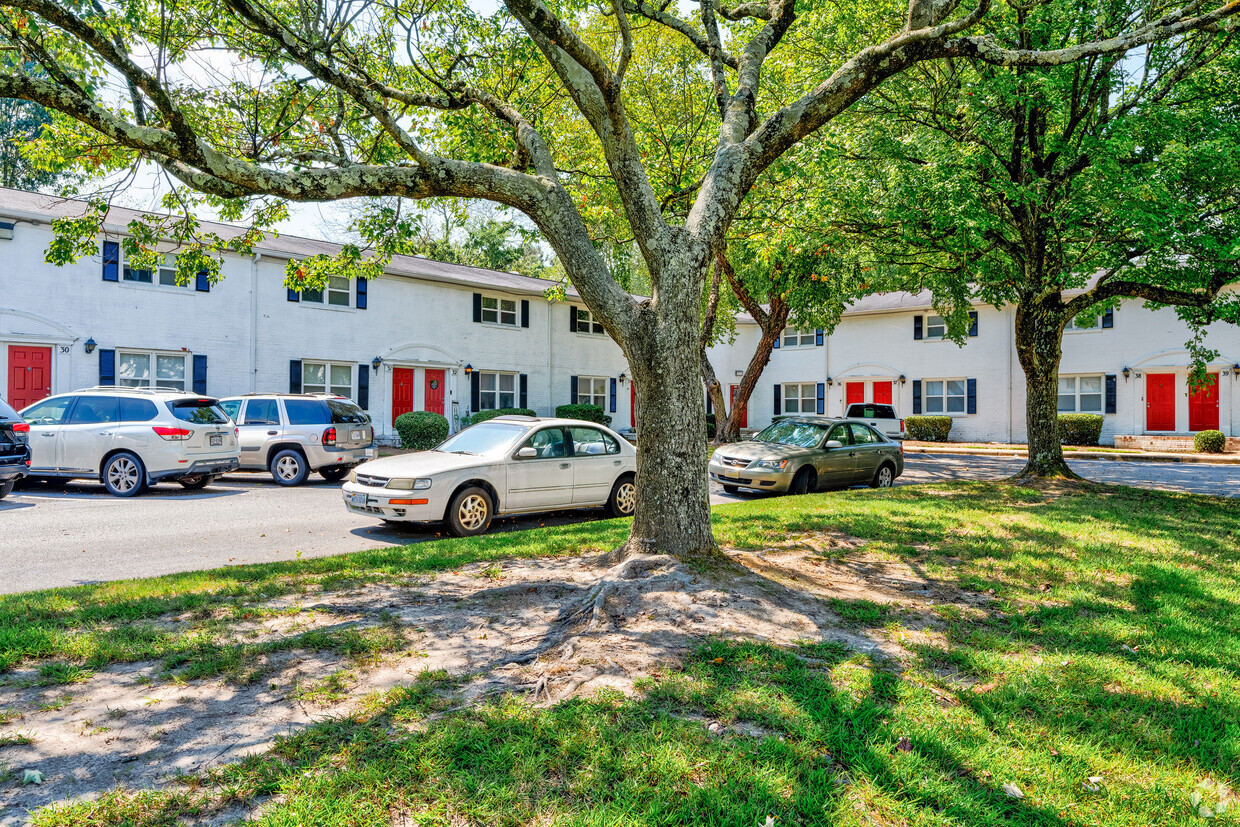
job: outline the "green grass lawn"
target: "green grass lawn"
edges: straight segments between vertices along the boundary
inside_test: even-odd
[[[908,662],[878,661],[836,643],[809,642],[785,649],[738,641],[704,640],[684,667],[648,681],[637,698],[602,695],[538,711],[513,698],[462,707],[454,678],[439,673],[363,702],[355,712],[282,739],[271,751],[159,792],[115,793],[96,802],[41,812],[37,825],[172,824],[232,803],[271,798],[258,823],[273,825],[452,824],[699,824],[759,827],[772,815],[776,825],[1179,825],[1237,822],[1234,810],[1217,811],[1240,781],[1240,507],[1233,501],[1118,487],[1057,494],[999,484],[963,483],[749,501],[715,509],[716,537],[733,547],[756,548],[825,528],[869,540],[864,552],[905,561],[924,576],[994,596],[985,612],[937,605],[942,627],[927,637],[902,627],[902,615],[863,601],[832,606],[849,623],[908,643]],[[278,594],[423,574],[482,560],[610,548],[624,536],[625,523],[608,521],[290,563],[253,566],[0,598],[0,667],[40,664],[48,682],[72,680],[112,662],[160,657],[173,674],[233,673],[224,661],[244,661],[250,654],[220,636],[227,619],[266,611],[263,600]],[[307,640],[302,643],[364,656],[385,650],[388,641]],[[200,619],[175,635],[153,621],[187,611]],[[722,735],[707,731],[704,720],[723,724]],[[1003,792],[1012,783],[1024,797]]]

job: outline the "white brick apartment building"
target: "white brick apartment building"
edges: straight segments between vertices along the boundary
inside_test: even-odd
[[[285,236],[265,240],[252,257],[226,255],[219,283],[175,286],[167,273],[128,269],[117,244],[134,212],[113,210],[96,254],[64,268],[44,263],[53,217],[81,214],[84,204],[0,188],[0,395],[19,408],[45,395],[102,383],[180,385],[219,397],[253,391],[334,390],[356,399],[370,411],[380,435],[391,436],[394,416],[407,410],[436,410],[454,422],[481,408],[521,406],[549,416],[557,405],[586,400],[604,406],[620,429],[632,424],[633,390],[624,356],[578,304],[546,300],[547,281],[409,257],[396,257],[383,277],[371,281],[341,280],[320,293],[290,291],[283,285],[286,261],[336,249],[334,244]],[[901,414],[946,412],[957,419],[952,439],[1023,441],[1024,380],[1013,347],[1013,311],[978,307],[975,333],[962,348],[944,339],[927,297],[890,293],[853,304],[831,336],[786,331],[750,402],[747,427],[763,427],[777,414],[817,411],[841,415],[847,401],[893,401]],[[1240,436],[1240,327],[1213,325],[1206,344],[1222,354],[1210,367],[1214,392],[1188,394],[1186,329],[1171,310],[1151,312],[1131,301],[1087,329],[1065,333],[1061,408],[1105,413],[1104,434],[1184,433],[1210,426]],[[742,317],[735,342],[710,353],[723,384],[736,383],[758,339],[756,325]],[[212,227],[222,235],[235,228]]]

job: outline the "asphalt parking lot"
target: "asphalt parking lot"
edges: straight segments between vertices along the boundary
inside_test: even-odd
[[[261,474],[231,474],[201,491],[188,491],[175,484],[158,485],[147,494],[133,499],[113,499],[96,483],[72,483],[60,489],[38,485],[15,492],[0,503],[0,594],[225,566],[322,556],[437,539],[443,529],[435,524],[392,528],[346,511],[340,500],[339,485],[314,477],[303,487],[283,489]],[[1108,482],[1240,498],[1240,466],[1089,461],[1073,461],[1072,465],[1086,477]],[[954,479],[996,479],[1011,475],[1021,467],[1022,459],[978,456],[909,454],[899,485]],[[516,531],[543,525],[565,524],[606,517],[601,508],[495,520],[492,531]],[[728,495],[713,486],[711,502],[719,504],[771,495]]]

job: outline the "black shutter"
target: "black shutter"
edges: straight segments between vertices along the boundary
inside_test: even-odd
[[[473,293],[473,321],[479,324],[482,320],[482,294],[478,293]]]
[[[1102,319],[1102,328],[1113,328],[1114,324],[1114,312],[1113,308],[1109,308],[1104,311]]]
[[[610,378],[609,398],[610,413],[615,413],[617,409],[617,378]]]
[[[967,414],[977,414],[977,379],[971,378],[966,380],[967,386]]]
[[[709,414],[713,413],[713,403],[710,392],[706,392],[706,413]],[[612,398],[613,406],[612,410],[614,411],[614,384]]]
[[[192,388],[194,393],[203,394],[207,394],[207,355],[193,355],[192,370],[193,383]]]
[[[817,328],[815,336],[815,346],[823,346],[824,342],[824,328]]]
[[[364,278],[356,278],[356,309],[367,309],[368,305],[368,281]]]
[[[969,315],[970,321],[969,337],[978,337],[978,311],[970,311]]]
[[[923,315],[915,315],[913,318],[914,325],[913,330],[913,337],[915,340],[919,340],[923,339]]]
[[[824,414],[825,410],[825,383],[817,383],[816,404],[816,413],[820,415]]]
[[[574,375],[570,377],[570,404],[576,405],[578,402],[578,376]]]
[[[201,270],[196,275],[196,281],[195,288],[197,292],[210,292],[210,281],[206,270]]]
[[[1117,375],[1105,375],[1105,413],[1110,414],[1116,413],[1117,409]]]
[[[474,371],[470,376],[470,389],[471,411],[476,413],[480,408],[480,372]]]
[[[912,385],[912,413],[919,416],[922,412],[922,385],[921,380],[913,380]]]
[[[781,400],[782,386],[779,384],[774,384],[774,415],[779,416],[782,412],[782,398]]]
[[[115,384],[115,349],[99,349],[99,384],[105,386],[110,386]]]
[[[521,300],[521,327],[526,328],[530,328],[530,304],[528,300]]]
[[[287,300],[291,302],[299,302],[300,298],[300,294],[298,290],[296,290],[290,287],[291,288],[287,288]]]
[[[104,241],[102,247],[102,259],[103,263],[102,272],[102,280],[114,282],[119,282],[119,269],[120,251],[118,242]]]
[[[369,364],[359,363],[358,368],[357,395],[356,403],[360,407],[365,410],[369,409],[369,398],[370,368]]]
[[[569,305],[570,328],[570,332],[577,333],[577,307]]]
[[[301,360],[290,360],[290,374],[289,393],[300,394],[302,391],[302,364]]]
[[[519,375],[519,407],[528,409],[528,375],[523,373]]]

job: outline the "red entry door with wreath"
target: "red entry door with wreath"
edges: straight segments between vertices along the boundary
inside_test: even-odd
[[[441,369],[437,370],[426,369],[425,374],[425,402],[423,408],[426,411],[444,415],[445,408],[444,403],[445,398],[444,383],[445,371]]]
[[[1207,383],[1191,394],[1189,398],[1189,430],[1194,432],[1204,430],[1218,430],[1219,420],[1218,373],[1210,373],[1208,377]]]

